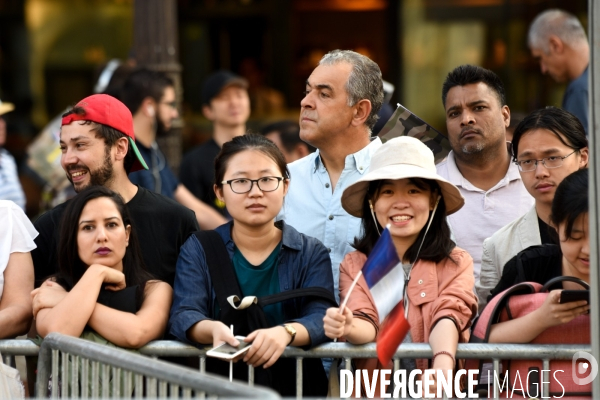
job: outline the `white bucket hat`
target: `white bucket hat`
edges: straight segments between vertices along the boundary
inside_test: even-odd
[[[396,180],[408,178],[418,178],[434,180],[439,184],[446,207],[446,214],[451,214],[459,210],[464,204],[464,199],[458,188],[437,174],[433,152],[417,138],[406,136],[391,139],[381,146],[372,156],[369,172],[353,184],[344,190],[341,201],[344,209],[350,214],[359,218],[363,216],[363,204],[370,182],[381,180]]]

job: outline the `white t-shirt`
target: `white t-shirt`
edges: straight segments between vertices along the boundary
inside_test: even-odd
[[[0,295],[0,300],[2,296],[4,283],[4,270],[6,269],[11,253],[18,252],[29,252],[36,248],[34,240],[38,233],[30,221],[21,208],[11,201],[5,200],[0,200]]]

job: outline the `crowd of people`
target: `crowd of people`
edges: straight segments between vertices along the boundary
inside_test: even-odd
[[[204,116],[213,123],[213,139],[186,154],[177,179],[155,139],[178,116],[174,84],[165,74],[141,68],[129,73],[117,95],[95,94],[81,100],[60,118],[60,164],[77,195],[31,222],[16,203],[0,199],[0,272],[0,339],[26,333],[34,319],[34,333],[43,337],[52,331],[101,341],[125,348],[138,348],[155,339],[171,338],[204,348],[225,342],[237,347],[241,334],[251,346],[235,370],[235,377],[245,378],[244,363],[258,367],[256,381],[293,396],[295,364],[279,359],[287,345],[310,348],[335,338],[359,345],[375,341],[383,324],[364,276],[359,278],[353,293],[349,291],[384,229],[388,229],[404,275],[404,306],[411,329],[403,342],[430,343],[433,359],[402,360],[402,368],[451,371],[463,365],[456,357],[457,344],[468,342],[473,321],[490,299],[516,283],[528,281],[543,283],[556,276],[573,276],[589,282],[588,163],[587,119],[574,110],[549,107],[531,112],[516,127],[510,143],[505,140],[511,117],[502,81],[491,70],[464,64],[449,72],[440,90],[451,151],[445,160],[435,166],[433,152],[417,138],[401,137],[385,141],[371,135],[384,99],[382,75],[377,63],[351,50],[335,50],[326,54],[307,78],[299,121],[270,124],[259,135],[245,131],[250,109],[247,80],[227,71],[217,71],[205,81],[202,96]],[[526,317],[493,326],[490,337],[494,342],[528,343],[543,330],[589,312],[587,301],[560,304],[560,289],[551,292],[542,308]],[[564,49],[573,49],[582,39],[568,30],[583,29],[565,12],[551,10],[534,21],[529,38],[532,53],[540,59],[543,73],[551,67]],[[304,395],[325,396],[330,362],[305,363]],[[376,360],[365,359],[356,364],[361,369],[389,368]],[[569,73],[573,88],[564,102],[571,104],[581,78]],[[224,366],[215,361],[208,369],[223,374]],[[587,77],[587,61],[575,70]],[[552,30],[562,20],[568,28]]]

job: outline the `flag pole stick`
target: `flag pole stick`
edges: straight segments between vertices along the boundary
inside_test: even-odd
[[[351,293],[356,285],[358,280],[359,280],[362,275],[362,270],[360,270],[353,281],[340,308],[338,312],[343,313],[343,310],[346,306],[349,299]]]
[[[342,304],[339,309],[338,313],[342,314],[344,309],[346,306],[349,299],[351,293],[356,285],[358,280],[359,280],[362,275],[362,270],[360,270],[350,286],[345,298]],[[337,338],[335,338],[333,342],[337,342]]]

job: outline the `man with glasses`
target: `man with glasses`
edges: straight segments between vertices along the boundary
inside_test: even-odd
[[[475,283],[479,279],[483,241],[505,225],[526,213],[533,204],[533,199],[524,188],[517,166],[511,163],[506,141],[506,130],[510,122],[510,111],[506,103],[504,85],[498,76],[490,70],[471,65],[463,65],[456,68],[448,74],[442,88],[442,98],[446,116],[446,123],[449,141],[452,149],[446,160],[437,165],[437,170],[440,175],[458,187],[465,200],[465,206],[448,218],[457,246],[467,250],[473,259]]]
[[[512,145],[513,153],[513,162],[517,165],[524,185],[527,190],[535,200],[535,204],[529,212],[504,227],[484,241],[480,280],[476,282],[476,288],[479,299],[480,312],[487,302],[487,298],[500,279],[505,264],[519,252],[531,246],[549,243],[556,243],[556,233],[549,225],[552,201],[557,187],[565,177],[578,170],[587,167],[588,159],[588,143],[583,125],[575,115],[556,107],[549,107],[534,112],[525,118],[515,129]]]
[[[226,222],[225,218],[197,198],[184,186],[177,179],[171,170],[165,157],[158,147],[156,137],[164,134],[172,127],[172,121],[178,117],[175,88],[173,82],[166,74],[142,68],[131,73],[126,80],[121,91],[121,99],[132,113],[137,146],[149,169],[132,173],[129,177],[132,183],[161,194],[174,200],[194,211],[201,229],[212,229]]]

